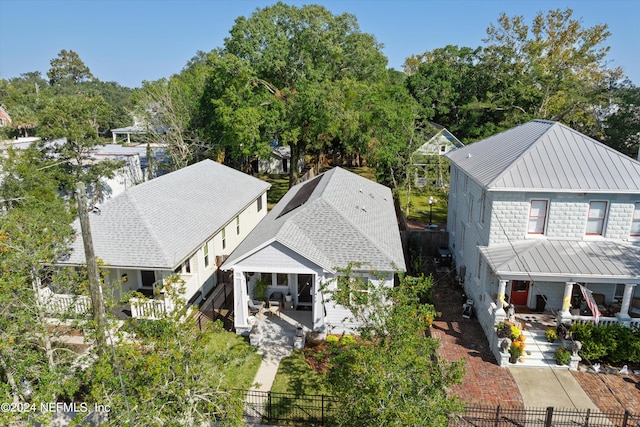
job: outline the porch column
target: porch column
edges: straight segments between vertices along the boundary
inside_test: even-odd
[[[565,287],[561,310],[559,314],[561,320],[570,319],[571,317],[570,309],[571,307],[571,301],[573,289],[574,282],[566,282]]]
[[[504,309],[506,304],[505,299],[506,286],[508,281],[506,280],[499,280],[499,286],[496,303],[497,308],[494,314],[494,320],[495,324],[502,322],[506,317],[506,313]]]
[[[233,272],[234,296],[234,325],[238,334],[244,334],[250,332],[251,326],[248,322],[249,313],[248,312],[248,303],[247,286],[244,272],[234,269]]]
[[[633,298],[634,290],[636,284],[625,284],[625,287],[622,300],[620,312],[616,313],[616,317],[621,320],[628,320],[630,317],[628,312],[632,298]]]

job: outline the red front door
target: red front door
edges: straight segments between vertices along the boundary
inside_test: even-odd
[[[515,306],[523,306],[527,305],[528,300],[529,288],[530,281],[522,281],[514,280],[511,285],[510,302]]]

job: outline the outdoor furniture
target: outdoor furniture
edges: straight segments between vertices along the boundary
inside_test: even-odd
[[[248,307],[251,314],[255,313],[256,314],[260,314],[261,312],[264,308],[265,303],[261,301],[254,301],[250,298],[248,301]]]
[[[268,302],[268,312],[272,314],[276,314],[280,317],[280,313],[283,303],[283,294],[280,292],[275,292],[270,295]]]

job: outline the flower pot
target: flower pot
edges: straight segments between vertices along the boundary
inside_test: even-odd
[[[292,296],[291,294],[287,294],[286,296],[285,294],[285,301],[287,302],[291,302],[292,300]]]
[[[517,357],[512,356],[509,358],[509,362],[513,364],[517,363],[518,359]]]

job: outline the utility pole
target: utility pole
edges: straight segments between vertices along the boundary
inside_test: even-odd
[[[83,240],[87,266],[91,299],[94,318],[96,323],[96,328],[98,347],[98,355],[103,356],[106,346],[106,323],[104,307],[100,285],[99,274],[95,257],[89,219],[87,212],[86,195],[85,185],[82,181],[77,184],[76,196],[78,204],[78,210]]]

